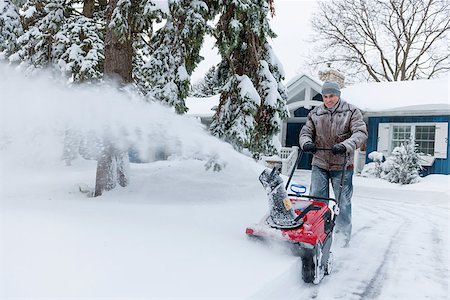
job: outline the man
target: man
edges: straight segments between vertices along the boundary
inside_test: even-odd
[[[329,197],[329,181],[331,180],[335,196],[338,197],[344,159],[344,154],[347,153],[347,159],[342,194],[340,200],[340,213],[336,220],[336,227],[344,234],[346,246],[350,242],[352,226],[351,219],[351,199],[353,191],[352,179],[353,171],[354,151],[367,141],[367,129],[360,110],[339,98],[341,94],[339,85],[335,82],[328,81],[323,84],[322,89],[323,104],[315,108],[308,114],[306,123],[300,133],[299,143],[303,151],[313,153],[310,195],[321,197]],[[317,150],[317,148],[325,148],[332,149],[332,151]]]

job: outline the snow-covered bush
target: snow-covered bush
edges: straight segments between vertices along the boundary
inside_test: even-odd
[[[375,151],[370,153],[368,157],[372,162],[365,165],[361,173],[363,177],[381,178],[393,183],[410,184],[418,182],[420,178],[419,172],[422,168],[419,162],[420,158],[415,144],[410,141],[395,148],[390,156],[383,162],[384,158],[383,154]]]
[[[383,172],[382,168],[382,164],[384,159],[384,157],[383,153],[375,151],[372,151],[368,156],[368,158],[373,161],[372,162],[365,165],[362,171],[361,172],[361,176],[364,177],[377,178],[381,178],[382,172]]]
[[[390,182],[395,183],[406,184],[410,184],[418,182],[420,178],[419,172],[422,168],[419,162],[420,158],[415,144],[410,141],[400,146],[393,149],[392,155],[388,157],[387,161],[383,163],[383,173],[382,177]]]

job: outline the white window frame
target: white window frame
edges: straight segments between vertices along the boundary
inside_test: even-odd
[[[400,123],[397,122],[393,123],[379,123],[378,142],[377,151],[383,153],[386,157],[392,155],[393,131],[393,126],[411,126],[411,135],[415,142],[415,136],[416,126],[435,126],[435,143],[434,147],[435,152],[434,155],[419,155],[423,161],[422,166],[431,166],[436,158],[448,159],[448,154],[446,150],[442,153],[436,150],[442,149],[441,141],[437,140],[440,138],[444,138],[444,143],[447,144],[448,142],[447,136],[448,132],[448,123],[444,122],[417,122]],[[438,136],[438,129],[439,128],[444,127],[440,134],[444,133],[445,137]]]
[[[412,137],[414,142],[415,142],[416,127],[419,126],[434,126],[435,128],[435,133],[436,131],[436,123],[390,123],[389,142],[389,154],[391,154],[393,149],[393,127],[396,126],[407,126],[411,127],[411,129],[410,133]],[[422,155],[425,156],[433,156],[434,158],[434,155]],[[436,145],[436,135],[434,141]]]

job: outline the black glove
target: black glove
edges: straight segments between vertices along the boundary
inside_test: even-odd
[[[306,152],[314,153],[318,150],[317,149],[314,143],[310,142],[306,142],[303,146],[303,151]]]
[[[343,154],[347,152],[346,147],[342,144],[338,144],[334,145],[332,149],[332,153],[336,155],[337,154]]]

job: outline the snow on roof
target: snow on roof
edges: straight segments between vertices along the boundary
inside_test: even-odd
[[[448,77],[441,79],[388,82],[381,82],[359,83],[343,88],[341,95],[344,100],[356,106],[370,115],[375,113],[400,115],[403,114],[425,114],[433,112],[441,112],[444,114],[450,114],[450,102],[449,93],[450,81]],[[215,112],[213,108],[218,107],[220,95],[215,95],[208,98],[187,97],[186,104],[189,109],[188,115],[202,117],[212,117]],[[302,77],[305,76],[321,84],[321,82],[308,75],[303,74],[299,74],[289,81],[287,86],[291,85]],[[305,104],[319,104],[315,102],[313,103],[302,103]]]
[[[193,97],[186,97],[185,103],[188,108],[189,109],[187,113],[189,116],[204,117],[212,117],[216,110],[212,110],[219,105],[220,98],[220,94],[218,94],[213,96],[205,98]]]
[[[386,111],[406,111],[441,110],[443,109],[447,111],[450,109],[449,90],[449,77],[443,79],[423,80],[388,82],[381,82],[359,83],[342,89],[341,95],[343,99],[352,104],[367,112]]]

